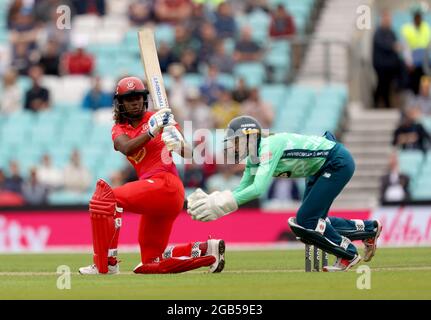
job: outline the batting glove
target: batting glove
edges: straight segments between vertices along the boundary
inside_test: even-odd
[[[176,122],[170,108],[163,108],[151,116],[148,122],[149,130],[148,132],[150,136],[154,138],[160,131],[163,128],[168,126],[172,126],[176,124]]]
[[[166,146],[169,151],[175,151],[179,153],[180,152],[182,148],[184,143],[184,139],[182,135],[175,126],[168,126],[163,129],[162,138]]]

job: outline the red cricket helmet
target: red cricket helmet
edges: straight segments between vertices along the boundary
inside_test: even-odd
[[[124,96],[134,94],[143,94],[144,96],[145,101],[148,94],[148,90],[145,87],[143,83],[139,78],[135,77],[125,77],[118,82],[115,94],[115,98],[123,97]]]
[[[142,114],[148,107],[148,91],[145,87],[143,83],[139,78],[135,77],[125,77],[118,82],[116,90],[114,97],[114,113],[118,114],[118,118],[116,121],[120,122],[120,123],[126,120],[134,120],[142,118]],[[133,112],[133,113],[126,111],[125,107],[123,103],[122,98],[131,95],[142,95],[144,99],[143,105],[140,109]]]

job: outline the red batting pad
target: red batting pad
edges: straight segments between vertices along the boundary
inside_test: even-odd
[[[90,215],[92,228],[94,255],[93,260],[97,267],[100,273],[108,273],[108,249],[113,247],[113,242],[118,241],[118,236],[119,230],[115,228],[114,218],[116,211],[115,207],[116,203],[114,195],[110,186],[104,180],[99,180],[96,185],[96,189],[90,202]]]

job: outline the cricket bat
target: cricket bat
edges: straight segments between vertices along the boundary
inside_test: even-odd
[[[138,36],[140,49],[141,59],[145,70],[145,74],[149,91],[153,102],[154,108],[157,110],[165,108],[170,108],[168,102],[167,96],[162,76],[154,37],[154,31],[150,28],[144,28],[138,31]]]

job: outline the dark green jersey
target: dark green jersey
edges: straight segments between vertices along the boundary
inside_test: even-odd
[[[247,159],[246,167],[240,185],[232,192],[239,206],[240,205],[258,197],[269,188],[272,177],[307,177],[316,174],[323,165],[331,149],[337,144],[321,136],[311,136],[288,133],[280,133],[262,139],[259,149],[260,162],[256,164],[251,163],[250,159]]]

